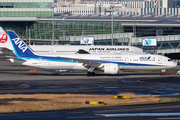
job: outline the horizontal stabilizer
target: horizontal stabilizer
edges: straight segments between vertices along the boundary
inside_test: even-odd
[[[16,59],[14,60],[26,61],[26,60],[18,58],[19,57],[9,56],[5,56],[6,58],[10,58],[6,60]]]

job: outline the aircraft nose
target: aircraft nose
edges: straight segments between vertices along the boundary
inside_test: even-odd
[[[172,61],[172,66],[173,68],[177,66],[177,63],[173,62]]]

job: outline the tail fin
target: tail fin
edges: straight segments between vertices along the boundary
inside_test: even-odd
[[[9,38],[5,31],[1,28],[3,27],[0,27],[0,48],[6,48],[10,50],[13,50],[13,47]]]
[[[9,36],[11,42],[15,52],[16,56],[25,57],[31,57],[35,56],[35,55],[31,49],[25,44],[27,43],[23,43],[25,42],[13,31],[7,30],[7,32]]]

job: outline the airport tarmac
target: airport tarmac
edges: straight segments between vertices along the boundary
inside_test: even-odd
[[[180,119],[180,114],[179,110],[180,106],[180,103],[164,103],[160,104],[153,104],[135,105],[119,106],[101,107],[97,107],[77,109],[67,110],[53,111],[41,112],[21,113],[1,114],[0,115],[0,119],[3,120],[51,120],[105,120],[154,120],[176,120]]]
[[[109,94],[114,95],[123,92],[132,92],[138,95],[146,95],[150,94],[153,95],[162,96],[179,97],[180,91],[179,87],[180,81],[180,75],[163,76],[156,74],[131,74],[109,75],[99,75],[92,77],[88,77],[84,74],[73,74],[57,75],[32,73],[28,74],[21,74],[7,73],[2,71],[23,70],[27,70],[32,68],[26,67],[13,64],[6,61],[4,59],[0,59],[0,94],[40,94],[44,93],[48,94],[52,93],[61,94]],[[28,120],[35,119],[33,120],[41,119],[46,120],[73,119],[78,120],[91,119],[95,120],[102,119],[113,120],[120,119],[127,120],[140,119],[144,120],[145,119],[149,120],[156,119],[180,119],[180,103],[162,103],[160,104],[132,105],[126,106],[118,106],[87,108],[70,110],[52,111],[43,112],[21,113],[4,114],[0,114],[0,119],[2,120],[6,119],[21,120]]]
[[[107,76],[109,75],[102,76],[104,75],[93,77],[88,77],[85,75],[56,75],[30,74],[28,75],[18,74],[0,73],[1,78],[0,81],[0,93],[3,94],[9,94],[7,93],[16,94],[40,94],[45,93],[50,94],[117,94],[121,92],[134,92],[135,94],[142,95],[149,95],[147,94],[163,96],[166,95],[179,95],[180,93],[179,85],[180,81],[179,82],[180,77],[178,75],[176,76],[172,76],[150,75],[139,75]],[[23,87],[25,86],[30,86],[28,87]]]
[[[161,96],[178,97],[180,92],[179,86],[180,82],[180,76],[171,76],[149,75],[138,75],[110,76],[104,76],[88,77],[84,75],[70,75],[72,76],[65,75],[45,75],[41,74],[35,75],[34,74],[30,75],[14,74],[0,73],[1,78],[0,83],[0,90],[3,95],[8,93],[13,94],[39,94],[44,93],[48,94],[52,93],[61,94],[111,94],[113,95],[122,92],[131,92],[135,93],[139,95],[147,95],[149,94]],[[177,103],[169,103],[137,105],[119,106],[102,107],[88,108],[68,110],[52,111],[42,112],[20,113],[0,114],[0,119],[3,120],[7,119],[18,120],[29,120],[33,119],[36,120],[40,119],[47,120],[72,119],[79,120],[90,119],[97,120],[101,119],[114,120],[118,119],[129,120],[133,120],[137,119],[141,120],[148,119],[146,120],[169,119],[180,119],[180,102]],[[23,87],[27,85],[30,87]],[[156,78],[153,77],[156,76]]]

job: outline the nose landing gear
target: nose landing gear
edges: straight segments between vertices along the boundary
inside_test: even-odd
[[[166,70],[161,70],[161,75],[165,75]]]

